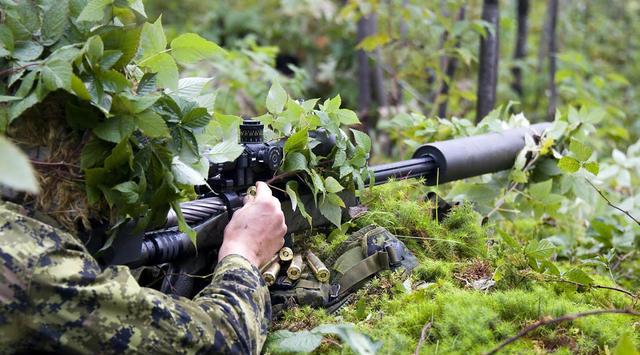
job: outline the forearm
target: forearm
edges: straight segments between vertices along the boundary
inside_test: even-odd
[[[222,311],[223,316],[219,331],[225,336],[227,350],[237,350],[243,353],[259,353],[266,339],[267,331],[271,318],[271,304],[268,290],[257,268],[245,258],[238,255],[228,255],[219,262],[210,285],[198,294],[193,300],[206,312],[218,313]]]

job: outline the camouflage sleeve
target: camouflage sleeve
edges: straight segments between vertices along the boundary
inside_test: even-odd
[[[84,251],[63,249],[41,257],[34,272],[30,289],[30,298],[34,314],[31,324],[37,335],[54,339],[65,348],[79,352],[118,353],[126,352],[147,353],[229,353],[258,354],[264,343],[271,314],[271,309],[268,291],[257,269],[245,259],[236,255],[229,256],[220,262],[216,270],[211,284],[192,300],[169,296],[152,289],[140,287],[126,267],[112,267],[101,272],[97,265]]]
[[[126,266],[112,267],[102,270],[80,242],[72,236],[26,215],[15,206],[0,202],[0,354],[17,352],[32,353],[39,351],[59,353],[169,353],[174,354],[197,353],[229,353],[258,354],[264,342],[271,315],[271,307],[268,290],[258,270],[245,259],[237,255],[226,256],[217,266],[211,284],[192,300],[181,297],[166,295],[156,290],[140,287]]]

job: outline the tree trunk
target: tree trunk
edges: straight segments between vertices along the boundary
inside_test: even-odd
[[[440,96],[445,97],[438,107],[438,117],[442,118],[446,117],[448,102],[449,98],[448,97],[450,89],[450,85],[452,84],[455,73],[457,69],[458,62],[458,58],[452,55],[446,62],[445,77],[443,80],[440,92]],[[460,9],[457,17],[457,21],[463,21],[465,17],[466,8],[464,4]],[[458,40],[455,45],[455,48],[460,48],[460,43]]]
[[[512,70],[513,76],[514,76],[512,86],[513,90],[521,97],[523,97],[522,70],[523,61],[527,53],[528,16],[529,10],[529,0],[518,0],[517,11],[517,33],[514,53],[515,65]]]
[[[369,116],[372,104],[371,85],[371,70],[367,53],[361,49],[356,51],[357,61],[358,97],[357,100],[359,116],[365,129],[369,129]],[[364,16],[359,19],[357,26],[357,42],[359,43],[368,36],[369,27],[368,24],[368,18]]]
[[[549,5],[549,21],[550,25],[549,42],[549,95],[548,118],[550,121],[554,118],[557,105],[557,90],[555,82],[555,78],[557,63],[556,54],[557,56],[557,34],[556,32],[558,12],[558,0],[550,0]]]
[[[483,0],[482,19],[490,24],[494,31],[488,31],[487,35],[480,40],[479,68],[477,98],[477,107],[476,122],[478,122],[490,112],[495,107],[499,56],[499,0]]]
[[[387,95],[384,84],[384,76],[382,66],[382,57],[380,48],[376,48],[372,54],[373,59],[374,59],[372,71],[372,82],[374,94],[379,107],[386,108],[388,107],[388,102]],[[373,14],[368,18],[369,35],[373,35],[377,33],[377,15]]]

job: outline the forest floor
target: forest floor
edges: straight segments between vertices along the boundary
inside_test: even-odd
[[[301,307],[286,311],[272,326],[272,331],[283,329],[291,331],[311,330],[319,325],[351,323],[359,331],[381,344],[378,353],[391,354],[486,353],[520,332],[523,328],[570,314],[609,309],[638,309],[637,295],[596,287],[585,287],[550,279],[547,275],[533,271],[528,265],[527,254],[520,249],[507,246],[491,222],[481,225],[481,216],[474,211],[470,203],[454,206],[445,219],[433,218],[433,203],[425,199],[426,188],[415,182],[397,182],[370,189],[362,199],[369,212],[352,221],[355,229],[372,223],[383,226],[400,237],[419,259],[419,265],[409,276],[400,271],[383,273],[359,290],[351,302],[330,315],[323,309]],[[637,344],[640,339],[640,317],[626,314],[598,314],[538,327],[505,347],[501,353],[618,353],[621,338]],[[337,234],[330,238],[317,234],[310,243],[321,258],[329,256],[345,237]],[[523,244],[535,235],[527,223],[515,223],[508,228],[511,239]],[[315,353],[353,353],[349,347],[329,337],[324,339]],[[597,274],[594,269],[594,284],[616,287],[609,278]],[[555,261],[563,270],[573,267],[569,261],[560,259]]]

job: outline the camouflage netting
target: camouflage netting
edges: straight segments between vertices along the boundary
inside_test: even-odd
[[[57,93],[51,95],[43,102],[26,111],[19,120],[14,121],[8,128],[7,135],[24,150],[29,154],[32,164],[36,171],[41,190],[38,195],[25,195],[23,205],[32,207],[53,219],[70,232],[76,232],[80,229],[90,230],[90,219],[99,216],[99,208],[95,206],[90,206],[88,202],[84,184],[84,180],[80,167],[80,158],[82,149],[89,135],[85,132],[71,129],[66,121],[64,104],[68,99],[67,94]]]

